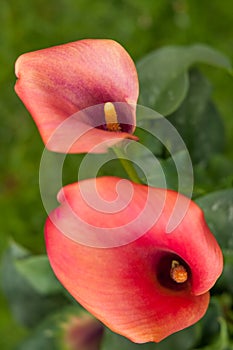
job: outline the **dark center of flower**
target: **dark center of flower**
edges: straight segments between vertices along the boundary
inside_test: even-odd
[[[106,129],[109,131],[115,131],[113,132],[120,131],[122,129],[119,123],[118,122],[117,114],[114,106],[113,103],[109,102],[106,102],[104,106],[104,113],[106,125]]]
[[[182,290],[186,288],[190,285],[191,276],[191,272],[189,266],[178,256],[172,253],[164,253],[159,259],[156,266],[157,276],[159,283],[164,287],[171,289],[178,290]]]

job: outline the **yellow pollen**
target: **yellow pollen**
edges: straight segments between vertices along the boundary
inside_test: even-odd
[[[117,114],[114,106],[113,103],[109,102],[106,102],[104,106],[104,113],[105,117],[106,127],[108,131],[121,131],[121,128],[119,123],[118,122]]]
[[[183,283],[187,281],[188,277],[188,273],[184,266],[180,264],[177,260],[173,260],[171,265],[170,276],[175,282],[179,283]]]

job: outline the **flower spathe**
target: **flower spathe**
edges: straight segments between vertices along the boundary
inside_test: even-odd
[[[61,152],[79,153],[92,151],[96,153],[105,152],[107,147],[124,138],[138,139],[132,135],[136,125],[135,108],[138,96],[138,79],[135,66],[131,58],[121,45],[112,40],[98,39],[86,39],[24,54],[19,57],[15,66],[16,75],[18,79],[15,86],[16,92],[32,116],[47,147],[51,150]],[[118,108],[116,102],[122,103],[125,108]],[[93,150],[94,145],[104,143],[97,149]],[[85,112],[88,107],[97,107]],[[110,123],[106,120],[110,115]],[[75,118],[70,118],[73,114]]]
[[[209,301],[209,290],[214,284],[221,273],[223,266],[223,260],[221,251],[214,237],[207,226],[202,211],[193,201],[189,201],[189,207],[179,225],[170,233],[166,233],[166,225],[175,205],[178,193],[170,190],[151,188],[124,180],[124,191],[119,193],[116,189],[120,179],[115,177],[102,177],[95,179],[90,179],[66,186],[60,192],[58,196],[61,205],[52,212],[46,222],[45,233],[47,251],[51,265],[57,277],[74,298],[101,321],[114,331],[137,343],[158,342],[169,335],[195,323],[205,314]],[[116,227],[120,229],[127,226],[126,234],[135,236],[135,227],[131,230],[128,221],[133,222],[144,209],[149,200],[149,206],[148,217],[162,205],[162,209],[154,223],[143,235],[130,243],[116,247],[104,248],[84,245],[68,237],[65,230],[69,231],[70,227],[69,209],[83,222],[87,224],[86,228],[80,224],[75,227],[76,231],[81,235],[100,235],[98,228],[106,228],[109,233],[109,237],[117,231],[112,232],[112,228]],[[121,200],[122,210],[110,213],[96,208],[86,201],[84,188],[87,192],[87,197],[92,195],[93,191],[88,191],[92,186],[94,182],[99,196],[110,205],[117,198]],[[129,193],[133,188],[132,200],[126,199],[127,187]],[[183,201],[188,201],[186,197],[182,196]],[[148,198],[148,190],[152,191]]]

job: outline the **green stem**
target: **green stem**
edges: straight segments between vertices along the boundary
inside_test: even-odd
[[[142,182],[137,173],[131,161],[125,158],[125,154],[124,153],[120,147],[114,146],[112,149],[121,163],[121,164],[131,180],[136,183],[137,183],[141,184]]]

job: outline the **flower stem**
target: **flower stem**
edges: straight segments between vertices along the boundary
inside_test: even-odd
[[[142,184],[142,182],[137,173],[131,161],[127,159],[124,153],[120,147],[114,146],[112,149],[121,163],[121,164],[126,172],[130,179],[131,180],[136,183]]]

